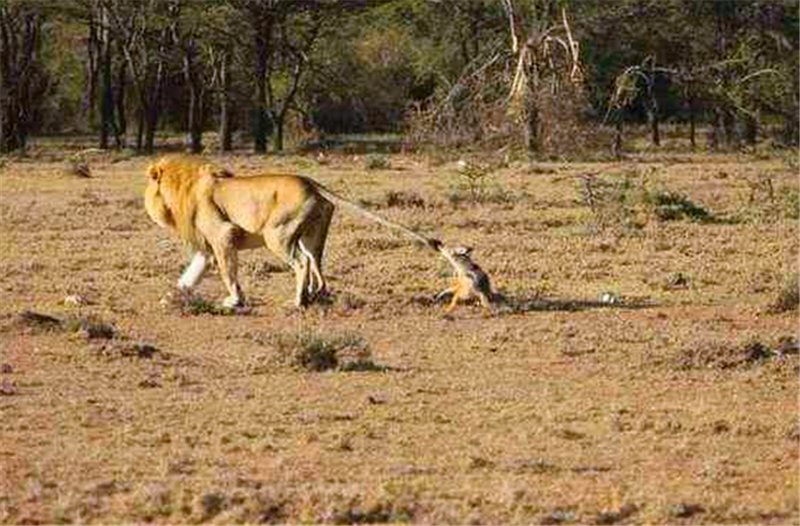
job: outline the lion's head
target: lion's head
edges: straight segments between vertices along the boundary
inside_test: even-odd
[[[197,249],[205,248],[206,243],[204,239],[197,231],[195,224],[195,217],[202,200],[210,200],[210,194],[207,190],[216,178],[232,177],[231,172],[217,168],[198,159],[182,156],[170,156],[162,158],[147,167],[146,173],[148,181],[144,199],[146,211],[153,221],[165,228],[175,231],[181,240]]]

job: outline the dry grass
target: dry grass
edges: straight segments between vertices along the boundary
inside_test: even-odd
[[[242,253],[242,283],[252,307],[246,315],[215,315],[225,292],[215,270],[198,287],[198,303],[159,304],[177,280],[184,256],[181,247],[149,221],[140,205],[147,157],[93,157],[90,179],[63,174],[63,151],[44,158],[6,159],[0,177],[0,523],[468,523],[619,524],[799,523],[797,307],[783,278],[798,272],[798,223],[785,207],[797,193],[797,176],[778,159],[717,155],[641,155],[632,163],[539,163],[533,175],[525,164],[493,169],[491,185],[473,191],[498,198],[459,199],[458,206],[447,206],[457,165],[399,154],[386,158],[393,171],[366,170],[365,160],[331,154],[323,165],[300,157],[230,157],[223,164],[246,176],[266,169],[302,170],[345,195],[383,205],[377,212],[453,243],[470,245],[504,300],[493,317],[483,318],[478,307],[463,306],[448,320],[432,296],[447,285],[447,264],[375,225],[338,210],[333,223],[324,267],[333,296],[301,313],[290,307],[294,279],[264,250]],[[646,210],[633,231],[609,228],[586,232],[593,212],[582,200],[575,178],[586,173],[653,182],[683,198],[665,204],[681,211],[680,219],[664,221]],[[751,214],[750,181],[769,172],[778,212]],[[737,221],[692,221],[684,200],[718,217]],[[335,367],[317,367],[326,353]],[[769,198],[758,194],[756,204],[768,207]]]

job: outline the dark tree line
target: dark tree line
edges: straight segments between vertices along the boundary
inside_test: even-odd
[[[494,144],[517,137],[532,156],[555,148],[558,133],[569,138],[567,112],[598,130],[605,124],[615,130],[620,147],[626,123],[648,122],[654,146],[661,144],[660,124],[667,120],[686,123],[693,147],[699,125],[709,130],[709,144],[715,148],[735,148],[758,141],[769,127],[780,127],[784,144],[798,143],[798,2],[789,0],[695,2],[691,0],[564,0],[388,0],[211,0],[200,2],[185,0],[0,0],[0,153],[23,149],[30,134],[96,132],[100,148],[132,148],[151,153],[159,130],[184,131],[189,151],[203,151],[203,132],[216,129],[219,150],[231,150],[235,132],[247,137],[255,153],[283,150],[289,128],[327,133],[413,130],[422,121],[425,133],[445,144]]]

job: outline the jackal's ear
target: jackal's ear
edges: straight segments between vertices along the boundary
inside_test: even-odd
[[[439,239],[431,238],[429,238],[427,243],[429,247],[433,249],[434,250],[438,250],[442,248],[443,244]]]

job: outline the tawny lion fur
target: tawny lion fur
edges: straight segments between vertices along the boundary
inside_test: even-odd
[[[189,290],[202,278],[211,253],[216,260],[229,295],[223,303],[227,306],[237,306],[243,303],[244,298],[237,280],[237,250],[265,246],[294,270],[296,281],[295,305],[304,307],[312,296],[324,293],[326,286],[322,273],[322,259],[329,226],[336,204],[342,205],[386,226],[397,229],[431,246],[431,241],[403,226],[386,220],[331,192],[309,178],[295,175],[270,174],[251,177],[234,177],[229,172],[217,169],[196,158],[177,156],[163,158],[147,168],[148,185],[145,191],[145,207],[149,216],[159,225],[175,232],[194,252],[193,259],[181,277],[178,288]]]

